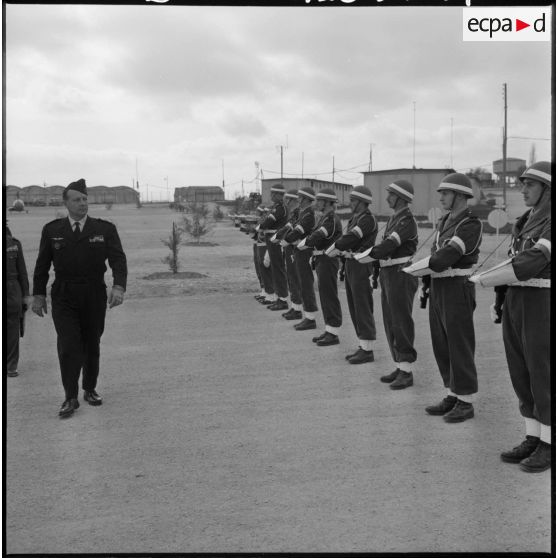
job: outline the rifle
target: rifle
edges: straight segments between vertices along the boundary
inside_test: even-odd
[[[378,288],[378,280],[380,269],[380,265],[378,260],[376,260],[372,262],[372,272],[371,276],[372,280],[372,289],[374,290]]]

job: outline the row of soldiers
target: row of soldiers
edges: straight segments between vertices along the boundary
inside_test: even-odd
[[[519,410],[525,421],[526,436],[522,443],[501,455],[502,461],[516,463],[526,472],[541,472],[551,467],[550,322],[551,227],[551,194],[552,172],[550,162],[536,162],[519,177],[527,210],[513,228],[508,260],[483,273],[475,272],[482,240],[482,222],[469,209],[468,200],[474,196],[470,179],[462,173],[451,173],[444,177],[438,187],[443,216],[438,222],[429,256],[413,263],[418,245],[418,227],[410,208],[414,195],[414,187],[408,180],[396,180],[387,186],[387,203],[393,211],[378,242],[378,222],[370,210],[373,195],[366,186],[356,186],[350,194],[351,217],[344,232],[336,211],[337,195],[329,188],[316,192],[310,186],[288,191],[279,183],[271,188],[271,208],[259,207],[259,223],[251,233],[254,243],[254,264],[262,291],[254,297],[271,311],[281,311],[285,320],[301,320],[293,327],[298,331],[316,329],[317,304],[314,283],[316,277],[325,331],[311,339],[318,346],[338,345],[342,316],[337,280],[344,280],[349,313],[359,342],[357,350],[344,358],[352,365],[373,362],[376,331],[372,293],[379,281],[384,328],[395,369],[379,379],[396,391],[413,386],[413,367],[417,357],[412,310],[420,279],[422,286],[421,307],[429,297],[429,321],[434,355],[446,393],[442,400],[424,409],[429,415],[442,416],[446,423],[459,423],[474,417],[473,399],[478,390],[473,314],[476,307],[475,284],[494,288],[496,296],[490,312],[495,323],[502,323],[504,344],[511,380],[519,401]]]

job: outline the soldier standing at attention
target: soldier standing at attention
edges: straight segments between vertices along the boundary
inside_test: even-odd
[[[285,190],[282,184],[276,184],[270,189],[273,206],[261,224],[260,229],[265,236],[266,245],[271,267],[273,282],[273,286],[276,299],[274,303],[268,306],[268,309],[275,311],[288,309],[288,290],[285,264],[281,246],[270,240],[287,221],[288,213],[284,201]]]
[[[431,252],[431,256],[412,266],[425,262],[424,266],[431,277],[429,315],[433,350],[447,395],[440,403],[425,408],[429,415],[443,415],[444,421],[451,423],[461,422],[474,417],[473,396],[478,391],[477,372],[474,361],[475,337],[473,315],[476,305],[474,284],[467,279],[472,273],[472,266],[478,261],[479,249],[482,239],[482,225],[479,219],[473,215],[467,205],[467,199],[473,197],[472,185],[468,177],[460,173],[453,173],[444,177],[438,188],[441,206],[448,213],[440,219]]]
[[[345,284],[348,306],[351,317],[359,342],[359,347],[356,352],[345,356],[350,364],[359,364],[374,361],[373,344],[376,338],[376,330],[373,309],[372,291],[369,278],[372,273],[372,264],[360,264],[354,260],[354,254],[367,249],[374,245],[378,230],[376,219],[372,215],[368,207],[372,200],[372,193],[366,186],[356,186],[350,194],[350,206],[353,214],[348,224],[346,233],[335,242],[334,247],[343,253],[346,259],[345,264]]]
[[[314,274],[311,266],[312,250],[301,245],[301,240],[307,236],[312,230],[315,224],[315,217],[313,205],[315,198],[315,193],[313,189],[309,187],[304,187],[298,190],[299,208],[299,212],[298,219],[293,229],[287,233],[285,240],[289,243],[296,243],[297,247],[294,253],[295,266],[299,282],[302,302],[303,314],[303,320],[293,327],[298,331],[302,331],[316,328],[316,320],[317,306],[314,288]]]
[[[338,333],[342,324],[342,312],[338,294],[337,278],[339,269],[339,258],[331,258],[325,255],[325,250],[342,235],[342,227],[340,219],[335,213],[335,208],[337,201],[337,196],[332,189],[326,188],[316,193],[316,209],[323,214],[310,235],[306,238],[305,245],[313,250],[318,286],[319,297],[325,324],[325,332],[311,340],[318,346],[327,346],[339,344]]]
[[[416,252],[418,241],[417,223],[409,208],[414,196],[414,187],[408,180],[399,179],[387,186],[387,203],[394,213],[387,222],[382,241],[368,251],[370,257],[379,260],[380,270],[379,280],[381,289],[382,312],[386,336],[395,367],[394,371],[380,378],[383,383],[390,383],[390,388],[396,390],[403,389],[413,385],[412,364],[416,361],[417,353],[414,347],[415,330],[412,314],[414,297],[418,287],[418,278],[401,271]]]
[[[520,177],[525,205],[530,209],[518,219],[512,231],[511,259],[506,264],[480,274],[472,279],[484,286],[498,286],[507,285],[502,313],[503,338],[510,377],[515,392],[519,400],[519,410],[525,421],[526,437],[521,444],[500,454],[504,462],[517,463],[524,472],[543,472],[552,466],[551,426],[552,414],[550,344],[551,307],[552,241],[552,164],[543,161],[532,164]]]
[[[71,416],[79,406],[77,398],[80,373],[83,369],[82,385],[84,392],[84,400],[95,406],[102,405],[102,399],[96,391],[99,369],[100,341],[104,328],[107,301],[109,308],[122,304],[127,281],[127,263],[116,228],[112,223],[101,219],[88,217],[87,191],[84,178],[69,184],[63,192],[63,199],[68,212],[68,218],[57,219],[46,224],[43,228],[34,274],[32,311],[41,317],[47,312],[46,291],[51,263],[54,267],[55,277],[52,287],[52,314],[57,336],[57,347],[65,398],[58,415],[62,418]],[[104,278],[107,260],[112,270],[113,285],[108,298]]]
[[[286,234],[294,228],[294,224],[297,222],[299,213],[297,188],[287,191],[284,197],[286,206],[288,211],[288,222],[276,233],[274,241],[279,243],[283,247],[283,251],[287,276],[287,281],[291,305],[288,311],[282,314],[282,317],[288,320],[302,319],[302,301],[299,280],[296,270],[294,258],[294,254],[296,247],[294,244],[289,244],[285,239]]]
[[[264,265],[264,259],[267,247],[263,233],[259,231],[257,225],[251,233],[252,238],[254,243],[253,247],[254,253],[254,261],[256,272],[261,289],[260,293],[255,296],[256,300],[262,304],[272,304],[274,300],[273,285],[270,267]],[[259,205],[256,209],[260,224],[265,213],[265,208]]]
[[[19,352],[19,342],[22,335],[22,322],[27,306],[29,295],[29,284],[26,266],[20,241],[13,237],[10,230],[6,224],[5,228],[6,256],[5,264],[6,276],[6,318],[7,332],[6,336],[7,358],[7,364],[6,368],[8,377],[18,377]]]

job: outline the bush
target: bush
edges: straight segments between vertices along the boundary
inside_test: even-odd
[[[162,243],[170,249],[170,253],[166,257],[162,259],[163,263],[168,264],[169,268],[172,272],[174,274],[178,273],[179,267],[179,263],[178,256],[183,232],[177,224],[173,222],[173,225],[171,233],[167,239],[161,239]]]
[[[213,219],[216,221],[220,221],[224,218],[224,214],[220,206],[221,205],[216,205],[213,212]]]

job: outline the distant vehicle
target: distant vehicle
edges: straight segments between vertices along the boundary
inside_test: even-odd
[[[53,197],[54,198],[50,198],[48,204],[50,206],[62,206],[63,204],[63,202],[61,198],[57,198]]]
[[[11,211],[21,212],[25,210],[25,206],[24,202],[20,199],[16,199],[8,210]]]
[[[30,203],[29,201],[29,205],[36,206],[40,206],[42,207],[47,205],[45,200],[40,198],[35,198],[37,199],[33,199]]]

